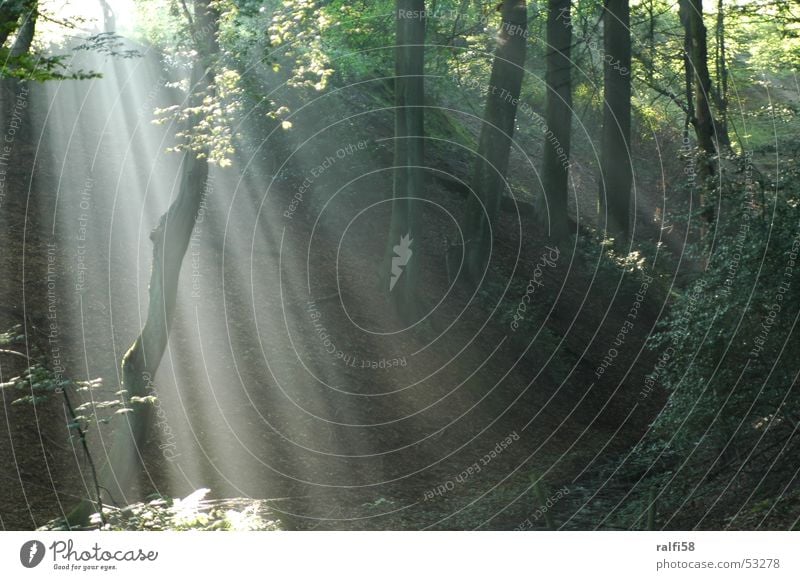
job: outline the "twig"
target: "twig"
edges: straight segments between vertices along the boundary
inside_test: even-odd
[[[88,447],[85,430],[79,424],[77,417],[66,389],[62,389],[62,393],[69,413],[73,423],[78,433],[80,441],[89,465],[92,478],[95,485],[96,501],[101,521],[105,526],[106,520],[103,511],[103,507],[101,493],[101,488],[93,458]]]
[[[17,351],[5,349],[0,349],[0,354],[10,354],[19,356],[26,359],[26,360],[30,360],[29,356],[23,353]]]
[[[185,1],[186,0],[180,0],[180,2],[184,15],[187,19],[190,35],[196,46],[198,42],[193,16],[192,16]]]
[[[637,77],[637,81],[638,80],[643,83],[651,89],[657,93],[668,98],[685,113],[689,114],[688,107],[682,102],[680,100],[675,93],[667,89],[664,89],[653,83],[651,83],[644,79]]]

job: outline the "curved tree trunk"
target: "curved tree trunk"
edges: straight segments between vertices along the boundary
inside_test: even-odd
[[[178,195],[150,235],[153,246],[153,260],[150,280],[148,312],[144,327],[122,360],[122,381],[126,399],[133,411],[124,415],[125,421],[115,432],[107,463],[101,469],[99,477],[101,485],[113,498],[128,503],[128,497],[141,470],[141,452],[151,430],[154,408],[151,404],[131,401],[131,397],[143,397],[154,394],[153,380],[167,345],[172,320],[174,315],[180,270],[188,246],[205,189],[208,175],[207,151],[188,152],[184,156],[181,169],[182,173]],[[217,14],[208,0],[195,0],[193,29],[203,31],[194,38],[200,57],[195,63],[191,74],[189,106],[197,105],[210,88],[212,73],[212,59],[217,54],[216,32]],[[69,525],[83,525],[93,510],[91,502],[85,501],[68,516]]]
[[[473,192],[467,202],[462,228],[465,240],[465,275],[471,283],[480,280],[489,263],[492,243],[492,228],[496,223],[502,197],[506,189],[506,175],[515,125],[518,104],[524,72],[524,67],[527,39],[527,9],[525,0],[504,0],[500,6],[502,13],[502,22],[497,41],[485,106],[484,118],[479,138],[477,157],[472,182]]]
[[[167,345],[170,328],[176,304],[178,281],[183,259],[189,243],[206,184],[208,173],[207,161],[196,157],[194,153],[186,153],[183,160],[182,175],[178,196],[150,235],[153,246],[153,260],[150,283],[148,312],[144,328],[122,359],[122,379],[126,398],[141,397],[154,394],[153,380]],[[106,475],[102,484],[109,490],[116,488],[119,494],[114,496],[124,498],[140,466],[139,450],[146,440],[152,423],[153,405],[133,403],[134,412],[126,415],[128,424],[119,428],[119,436],[114,441]]]
[[[631,124],[631,61],[630,10],[628,0],[606,0],[603,17],[603,29],[605,58],[604,63],[604,113],[602,137],[600,194],[601,220],[605,216],[608,235],[619,240],[629,239],[631,223],[631,198],[632,172],[630,142]]]
[[[541,216],[545,226],[549,226],[550,237],[556,241],[562,240],[568,233],[568,181],[571,138],[572,105],[571,88],[571,57],[572,27],[570,11],[570,0],[548,0],[547,25],[546,69],[545,78],[547,92],[545,118],[546,124],[544,137],[542,181],[545,198],[547,203],[546,212]]]

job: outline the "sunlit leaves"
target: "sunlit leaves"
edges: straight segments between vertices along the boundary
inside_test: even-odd
[[[322,36],[332,24],[331,20],[314,0],[286,0],[272,13],[267,33],[272,49],[285,46],[295,52],[295,63],[287,84],[292,87],[310,88],[319,91],[324,89],[333,73],[328,54],[322,42]]]
[[[219,500],[206,499],[209,489],[199,489],[183,499],[157,498],[150,501],[136,503],[121,509],[106,507],[104,511],[105,522],[101,521],[99,514],[94,514],[90,522],[104,530],[147,531],[186,531],[191,530],[214,531],[268,531],[280,529],[281,523],[272,515],[265,501],[238,498]],[[57,522],[52,522],[48,529],[58,529]]]
[[[12,405],[41,405],[49,402],[55,396],[61,397],[64,393],[68,395],[72,393],[89,394],[90,400],[74,405],[67,428],[73,430],[86,431],[92,423],[105,423],[110,418],[102,414],[103,411],[121,407],[115,413],[126,412],[133,410],[125,406],[124,395],[127,391],[121,390],[113,394],[118,398],[108,399],[96,398],[95,392],[102,390],[104,386],[101,378],[82,381],[65,377],[62,370],[54,371],[43,362],[38,360],[31,363],[22,373],[0,384],[0,389],[15,391],[17,396],[12,401]],[[0,346],[8,346],[20,343],[25,338],[18,333],[20,329],[19,325],[0,335]],[[147,396],[138,398],[132,397],[130,402],[155,403],[155,396]]]
[[[229,166],[234,152],[234,136],[233,128],[236,123],[236,117],[242,106],[242,90],[240,86],[241,76],[236,70],[223,67],[213,76],[213,84],[199,95],[199,104],[192,106],[175,105],[155,110],[155,123],[173,122],[181,128],[176,134],[177,144],[169,149],[176,152],[191,151],[201,158],[205,158],[221,167]]]
[[[146,396],[133,396],[129,399],[131,404],[148,404],[153,405],[157,402],[157,398],[153,395],[148,395]]]
[[[0,348],[16,345],[25,345],[25,340],[24,331],[22,325],[18,324],[12,327],[7,331],[0,333]]]
[[[68,66],[73,57],[69,54],[46,56],[27,54],[11,57],[7,48],[0,47],[0,78],[14,78],[25,80],[41,82],[53,80],[83,80],[101,77],[100,73],[79,69],[72,69]]]
[[[139,57],[143,55],[137,50],[124,48],[125,44],[122,37],[112,32],[104,32],[87,37],[81,44],[75,46],[74,50],[79,51],[92,51],[109,56],[125,59]]]

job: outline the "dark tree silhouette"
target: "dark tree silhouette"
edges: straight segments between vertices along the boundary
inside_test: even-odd
[[[483,122],[478,143],[478,154],[472,180],[473,194],[467,201],[463,223],[465,242],[465,276],[472,282],[481,278],[490,258],[492,239],[492,228],[496,221],[505,189],[505,181],[514,131],[518,104],[524,72],[524,64],[527,40],[527,8],[525,0],[504,0],[499,7],[502,13],[502,21],[498,36],[489,84]]]
[[[548,209],[543,217],[549,224],[551,237],[555,240],[563,239],[568,234],[568,178],[571,141],[572,100],[571,91],[571,49],[572,37],[571,4],[570,0],[548,0],[547,25],[546,69],[545,78],[547,87],[546,106],[546,127],[543,157],[542,182]]]
[[[618,239],[626,239],[630,236],[632,170],[630,144],[631,122],[631,58],[630,9],[628,0],[606,0],[603,13],[604,63],[604,112],[602,133],[600,195],[601,218],[606,217],[606,228],[609,236]]]
[[[715,121],[711,108],[711,100],[714,95],[708,66],[707,31],[703,21],[703,9],[702,0],[679,0],[679,15],[684,31],[684,56],[686,71],[686,96],[689,112],[688,119],[694,129],[699,147],[709,159],[700,166],[702,176],[713,172],[713,163],[711,159],[717,154],[717,144],[724,145],[729,141],[726,135],[722,135],[720,125]]]
[[[33,41],[38,14],[38,2],[34,0],[26,3],[20,19],[18,33],[10,51],[10,57],[18,57],[29,52]]]

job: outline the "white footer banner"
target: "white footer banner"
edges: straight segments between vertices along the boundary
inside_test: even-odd
[[[0,532],[0,579],[50,578],[100,578],[129,579],[182,577],[221,578],[247,573],[259,578],[320,578],[325,580],[461,578],[544,578],[554,574],[598,578],[663,578],[694,577],[736,579],[764,578],[769,579],[800,578],[800,535],[788,532],[343,532]]]

